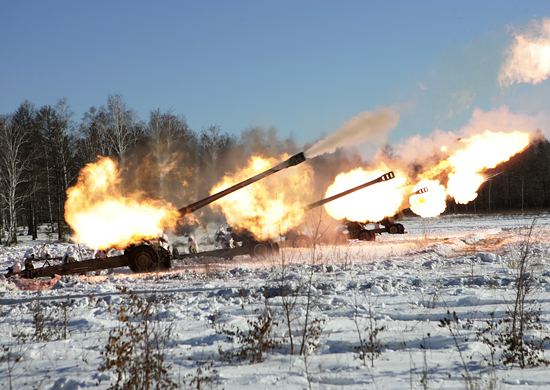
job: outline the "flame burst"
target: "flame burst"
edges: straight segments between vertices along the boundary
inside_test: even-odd
[[[403,202],[406,191],[407,178],[404,173],[394,170],[395,175],[394,179],[376,184],[370,187],[365,188],[325,204],[325,208],[328,214],[338,220],[346,218],[347,219],[361,221],[379,221],[386,217],[393,216],[399,209]],[[337,176],[334,182],[326,191],[325,198],[338,194],[377,178],[390,170],[383,167],[373,171],[365,171],[360,168],[347,173],[343,173]]]
[[[310,199],[310,193],[309,189],[313,188],[313,169],[307,164],[301,164],[291,169],[284,170],[218,200],[212,207],[220,207],[230,225],[248,229],[258,238],[263,240],[275,237],[280,234],[299,224],[304,213],[303,207]],[[275,159],[266,159],[259,157],[252,157],[247,167],[233,175],[228,175],[210,191],[212,195],[236,184],[271,168],[280,162]],[[282,160],[287,160],[291,156],[283,155]]]
[[[444,186],[440,184],[438,180],[423,180],[415,186],[413,190],[417,191],[422,188],[428,188],[427,192],[420,194],[413,194],[409,199],[410,207],[413,212],[418,215],[425,218],[434,217],[439,215],[446,209],[446,203],[447,193]]]
[[[529,144],[529,134],[516,131],[511,133],[494,132],[486,131],[482,134],[478,134],[466,139],[460,140],[458,146],[448,159],[441,162],[435,167],[420,176],[421,179],[432,179],[443,173],[447,174],[448,181],[446,187],[447,194],[452,197],[459,203],[465,204],[477,198],[477,190],[484,180],[484,176],[480,173],[485,169],[495,168],[498,164],[509,160],[512,156],[521,151]]]
[[[73,239],[95,249],[105,249],[111,247],[122,249],[133,243],[154,238],[161,233],[163,227],[172,226],[179,217],[179,213],[169,203],[140,199],[139,194],[123,196],[120,190],[121,178],[116,162],[108,158],[102,158],[96,163],[87,164],[81,171],[76,185],[67,190],[67,201],[65,205],[65,218],[75,233]]]
[[[493,168],[525,149],[529,143],[529,134],[516,131],[511,133],[493,132],[487,131],[458,141],[456,145],[442,147],[440,150],[448,154],[447,158],[427,170],[416,178],[408,178],[405,173],[396,171],[395,179],[372,186],[329,203],[325,205],[327,212],[336,219],[344,219],[363,221],[378,221],[396,214],[400,209],[406,207],[406,198],[410,193],[427,186],[428,192],[421,194],[412,194],[409,199],[411,210],[422,217],[435,217],[445,210],[447,197],[452,197],[459,203],[468,203],[476,198],[479,187],[484,181],[483,170]],[[383,165],[378,170],[368,172],[358,169],[338,176],[327,191],[326,198],[378,177],[388,170]],[[417,182],[412,191],[407,184]]]

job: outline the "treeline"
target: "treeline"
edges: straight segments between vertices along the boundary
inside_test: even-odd
[[[9,245],[17,243],[18,227],[26,227],[26,233],[37,239],[38,225],[47,224],[58,239],[65,239],[70,233],[64,218],[64,209],[67,189],[75,184],[80,170],[86,164],[97,161],[99,156],[110,157],[118,161],[122,174],[120,189],[122,194],[139,192],[145,197],[170,201],[177,209],[207,196],[211,189],[227,172],[234,172],[243,167],[252,155],[279,158],[283,153],[294,154],[307,149],[308,145],[299,146],[291,138],[281,140],[274,128],[266,130],[254,127],[243,130],[240,136],[225,133],[219,126],[213,125],[198,131],[190,129],[183,115],[176,115],[170,110],[163,111],[159,109],[151,111],[147,120],[141,120],[132,109],[128,108],[121,95],[108,95],[107,105],[90,108],[78,122],[66,99],[61,99],[54,106],[46,105],[38,108],[28,101],[23,102],[14,113],[0,115],[0,228],[2,244]],[[446,212],[483,212],[496,210],[546,208],[550,206],[550,143],[541,135],[526,150],[487,173],[488,180],[480,187],[478,199],[466,205],[458,205],[449,200]],[[321,156],[309,161],[315,172],[315,189],[304,189],[312,192],[320,199],[337,174],[362,166],[369,167],[356,152],[338,150],[334,154]],[[199,212],[202,220],[222,221],[206,207]]]
[[[147,120],[141,120],[132,109],[128,108],[122,96],[114,94],[108,96],[106,105],[90,108],[78,122],[66,99],[61,99],[54,105],[35,107],[33,103],[25,100],[14,113],[0,115],[0,228],[2,244],[9,245],[17,243],[17,227],[27,227],[26,233],[36,239],[38,225],[47,224],[58,239],[65,239],[70,232],[64,218],[64,207],[67,189],[75,184],[80,170],[85,164],[97,161],[99,156],[111,157],[118,161],[122,174],[121,193],[138,192],[147,197],[169,201],[178,208],[208,196],[213,185],[219,182],[225,173],[235,171],[244,165],[252,154],[266,157],[278,157],[283,153],[295,154],[301,151],[292,139],[281,140],[274,128],[265,130],[253,127],[243,130],[239,137],[222,131],[219,126],[213,125],[198,131],[190,129],[183,115],[176,115],[170,110],[163,111],[159,109],[151,111]],[[322,187],[343,169],[360,165],[363,161],[355,154],[350,157],[341,152],[320,159],[315,163],[324,168],[315,171],[327,173],[315,180]],[[220,217],[212,215],[205,215],[208,220]],[[211,213],[210,209],[203,209],[200,213]]]

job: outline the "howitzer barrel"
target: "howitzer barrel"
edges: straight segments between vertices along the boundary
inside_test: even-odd
[[[178,210],[181,216],[182,217],[191,213],[211,203],[236,191],[258,181],[279,171],[299,164],[306,160],[303,151],[291,157],[287,160],[276,166],[268,170],[226,189],[208,197],[182,208]]]
[[[428,187],[423,187],[416,191],[411,194],[412,195],[419,194],[423,194],[429,191]],[[410,207],[409,207],[400,211],[401,213],[406,212],[413,212]]]
[[[389,171],[391,172],[386,173],[378,178],[369,182],[363,184],[343,192],[324,199],[311,204],[305,207],[305,211],[315,208],[342,197],[370,186],[381,182],[390,180],[396,177],[393,171]]]

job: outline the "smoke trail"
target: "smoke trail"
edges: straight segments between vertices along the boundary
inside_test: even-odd
[[[370,140],[377,139],[375,140],[385,139],[389,130],[393,129],[399,122],[399,114],[392,108],[383,108],[374,112],[366,111],[361,113],[347,122],[335,132],[324,139],[318,142],[305,152],[306,159],[312,158],[325,153],[333,153],[337,148],[349,145],[358,145]]]

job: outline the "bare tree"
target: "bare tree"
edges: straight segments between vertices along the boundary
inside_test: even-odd
[[[186,119],[183,115],[174,115],[172,108],[164,113],[159,109],[150,112],[150,118],[147,133],[160,142],[164,142],[170,146],[175,142],[182,139],[192,138],[196,135],[189,129]]]
[[[109,120],[108,112],[102,105],[99,109],[93,106],[84,114],[83,121],[79,124],[77,154],[82,166],[95,160],[97,156],[109,156],[111,153],[108,136]]]
[[[219,126],[213,125],[207,128],[202,130],[200,137],[201,153],[204,158],[205,162],[216,164],[220,150],[223,146],[224,140]]]
[[[109,125],[108,138],[111,149],[114,155],[118,157],[121,167],[125,166],[125,156],[128,149],[136,143],[139,136],[140,129],[137,122],[138,122],[137,114],[132,110],[127,108],[122,96],[117,94],[110,94],[108,98],[107,110],[109,119]]]
[[[50,221],[52,224],[54,212],[57,223],[58,240],[63,238],[63,226],[65,225],[64,214],[64,205],[66,198],[66,192],[72,180],[72,166],[74,158],[73,135],[72,130],[74,126],[71,119],[73,114],[65,99],[61,99],[55,107],[47,106],[43,106],[39,111],[37,117],[38,127],[43,138],[46,149],[45,157],[45,164],[47,168],[49,204],[55,206],[54,211],[50,211]]]
[[[220,127],[216,125],[212,125],[202,130],[199,140],[196,166],[197,165],[200,173],[195,176],[195,188],[197,188],[197,196],[201,197],[208,194],[214,184],[237,164],[246,162],[248,158],[241,150],[239,155],[231,156],[234,148],[237,144],[236,137],[222,132]],[[199,190],[206,191],[199,194]]]
[[[36,125],[36,117],[37,111],[32,103],[26,99],[15,112],[12,117],[13,124],[23,129],[28,135],[29,142],[25,142],[22,148],[22,153],[29,158],[29,168],[25,172],[25,181],[22,190],[30,196],[24,204],[22,215],[25,215],[28,227],[28,235],[32,235],[33,240],[38,239],[38,231],[37,226],[39,221],[38,212],[40,201],[38,192],[42,186],[44,172],[41,160],[43,156],[41,152],[41,138]]]
[[[223,174],[228,168],[224,166],[220,170],[219,166],[223,156],[222,155],[229,152],[232,146],[237,145],[237,138],[226,133],[222,133],[220,127],[216,125],[212,125],[205,129],[203,129],[200,135],[199,148],[199,152],[201,161],[201,165],[205,172],[216,181],[220,173]],[[246,161],[249,157],[244,157],[242,161]]]
[[[6,245],[17,244],[17,213],[21,208],[23,203],[29,196],[28,192],[22,192],[21,189],[25,182],[25,172],[29,166],[30,157],[22,152],[25,144],[29,142],[28,134],[23,127],[13,123],[12,116],[4,116],[0,116],[0,150],[2,150],[0,157],[0,197],[7,211],[7,234]]]
[[[192,153],[196,148],[196,136],[188,127],[185,117],[181,115],[179,116],[174,115],[171,110],[164,113],[158,109],[154,111],[151,111],[148,125],[146,129],[146,134],[152,138],[154,147],[152,154],[155,175],[158,183],[157,193],[164,199],[168,199],[171,196],[170,185],[175,179],[180,183],[184,182],[189,178],[180,177],[181,174],[188,171],[193,162]]]

